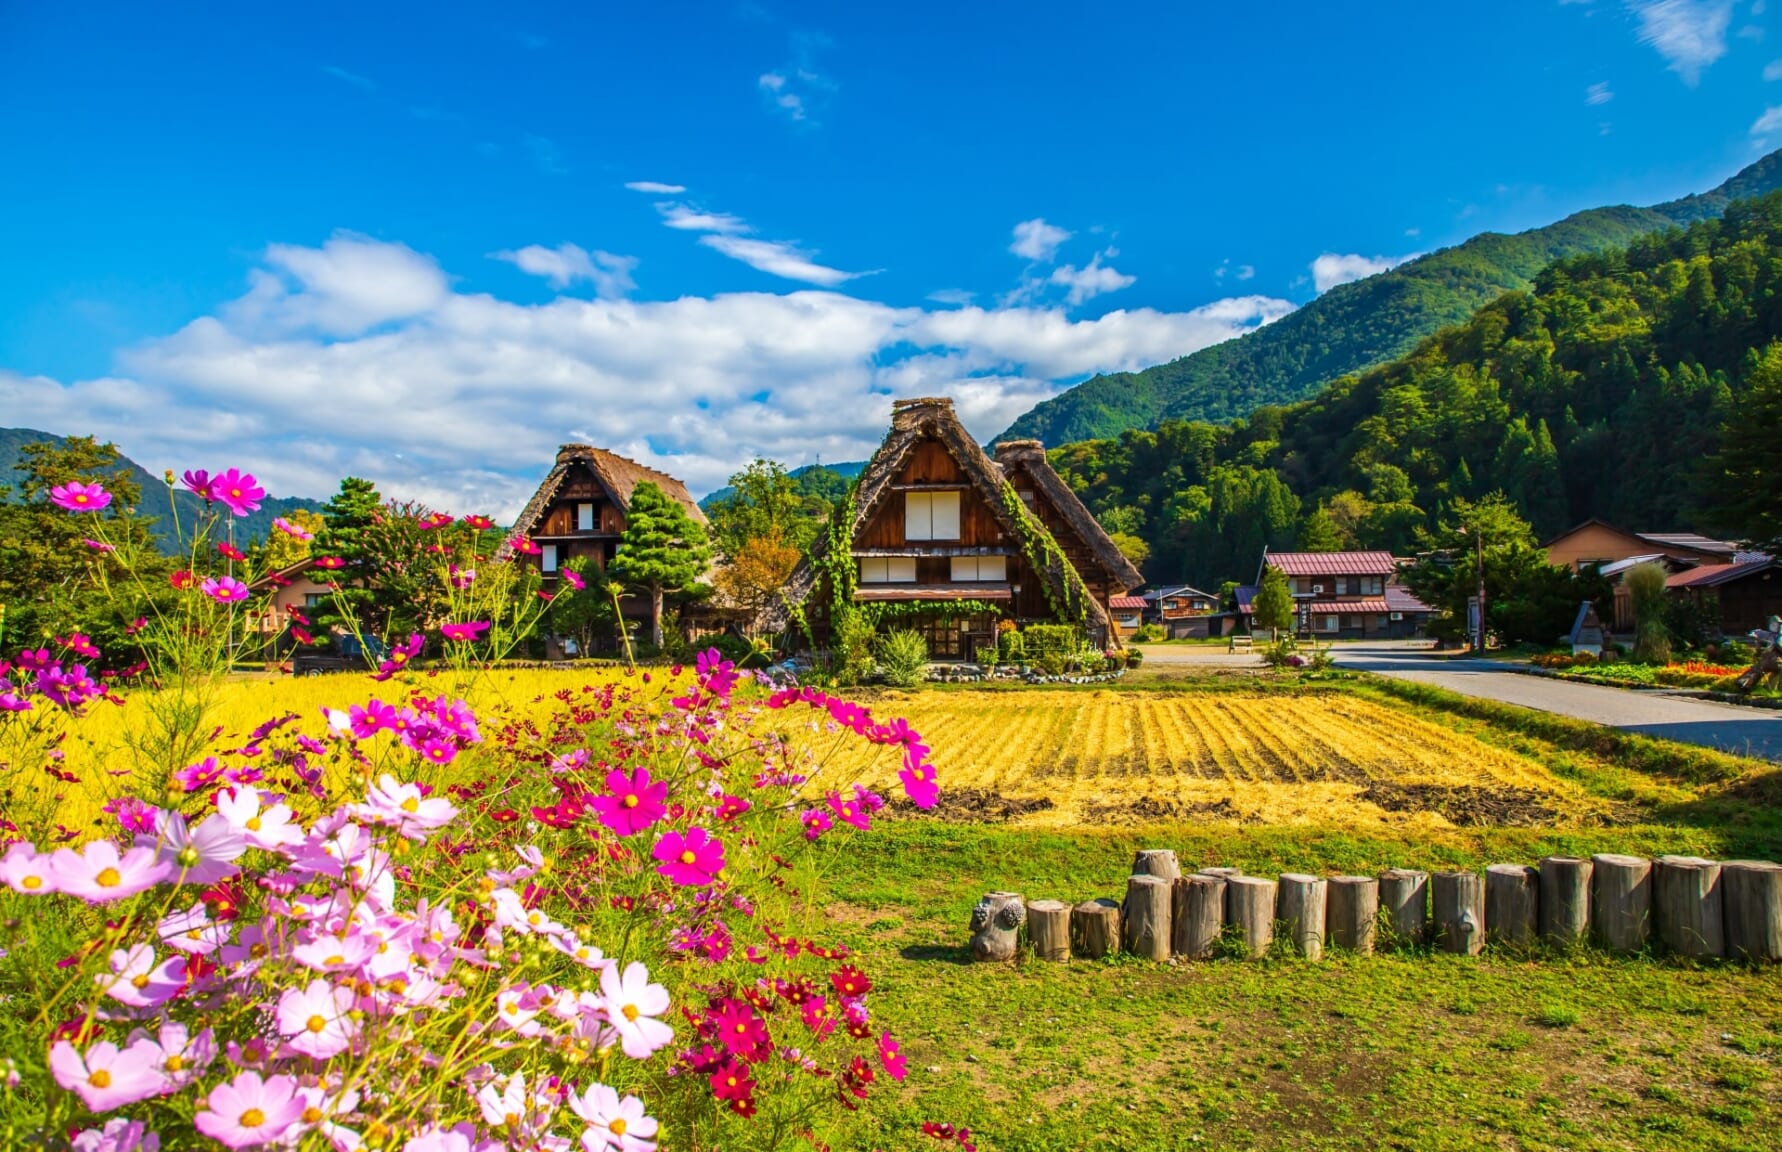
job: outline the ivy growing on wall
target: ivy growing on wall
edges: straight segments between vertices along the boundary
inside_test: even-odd
[[[1055,614],[1083,627],[1087,626],[1091,594],[1048,530],[1027,507],[1011,484],[1005,480],[1000,487],[1004,507],[1017,527],[1024,556],[1037,575],[1053,569],[1059,573],[1062,593],[1055,593],[1049,581],[1041,580],[1042,589]]]
[[[906,601],[876,602],[857,605],[855,609],[876,626],[886,621],[893,621],[931,615],[953,617],[987,614],[1000,615],[1003,609],[994,603],[972,599],[956,598],[937,601]]]

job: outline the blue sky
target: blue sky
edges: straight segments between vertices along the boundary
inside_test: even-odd
[[[1525,229],[1604,202],[1648,203],[1710,187],[1782,140],[1782,25],[1761,0],[1427,3],[1362,5],[792,4],[209,6],[0,4],[0,425],[107,435],[146,465],[256,467],[280,492],[323,495],[346,470],[457,510],[514,508],[563,439],[591,439],[671,469],[706,491],[757,452],[797,462],[862,457],[883,431],[890,396],[949,391],[984,437],[1032,404],[1090,373],[1162,362],[1284,314],[1331,284],[1488,229]]]

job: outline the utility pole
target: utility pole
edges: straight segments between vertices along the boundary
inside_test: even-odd
[[[1475,650],[1480,656],[1486,653],[1486,595],[1482,553],[1483,537],[1483,530],[1475,530],[1475,536],[1477,619],[1477,630],[1475,638]]]

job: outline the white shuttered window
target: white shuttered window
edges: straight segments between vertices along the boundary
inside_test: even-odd
[[[864,584],[893,583],[914,583],[916,579],[916,562],[914,557],[865,557],[860,560],[861,570],[860,581]]]
[[[955,582],[999,582],[1007,580],[1007,558],[1003,556],[981,556],[977,557],[954,557],[951,561],[951,579]]]
[[[935,540],[956,540],[960,538],[960,493],[956,491],[940,492],[906,492],[906,540],[914,541]]]

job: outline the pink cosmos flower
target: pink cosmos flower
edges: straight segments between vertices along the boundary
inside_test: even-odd
[[[301,1119],[305,1104],[297,1094],[297,1082],[291,1076],[279,1075],[263,1080],[258,1072],[242,1071],[231,1082],[214,1087],[206,1099],[207,1110],[199,1112],[193,1121],[198,1131],[234,1149],[270,1144],[281,1140],[289,1129]]]
[[[112,496],[98,483],[85,484],[79,481],[71,481],[66,484],[53,487],[50,493],[52,502],[66,510],[76,512],[100,511],[111,504]]]
[[[346,934],[322,934],[291,949],[291,958],[309,968],[324,973],[343,973],[355,970],[375,953],[380,942],[367,935],[350,932]]]
[[[110,553],[116,551],[116,546],[105,542],[89,538],[83,540],[84,545],[93,551],[101,553]]]
[[[424,1130],[407,1141],[403,1146],[402,1152],[472,1152],[488,1147],[493,1151],[492,1146],[485,1146],[477,1141],[475,1128],[470,1123],[464,1122],[449,1129],[434,1127]]]
[[[348,1048],[358,1031],[358,1023],[348,1014],[353,1010],[355,997],[352,989],[332,986],[326,980],[314,979],[303,989],[288,988],[279,999],[276,1013],[278,1029],[292,1050],[315,1059],[326,1059]]]
[[[146,944],[138,944],[130,948],[113,950],[110,959],[110,973],[95,974],[94,980],[100,991],[120,1003],[132,1008],[151,1008],[171,1000],[181,992],[187,980],[187,962],[183,956],[175,956],[157,965],[154,949]]]
[[[630,1058],[643,1059],[673,1040],[672,1026],[654,1018],[669,1010],[670,996],[663,986],[650,983],[647,969],[642,963],[632,962],[620,973],[615,966],[608,966],[601,974],[603,1005],[608,1021],[619,1035],[623,1050]]]
[[[800,814],[800,820],[805,829],[804,836],[808,841],[815,842],[833,827],[833,822],[827,814],[818,809],[808,809]]]
[[[677,884],[696,887],[708,886],[724,867],[724,847],[722,841],[712,836],[702,827],[693,826],[684,835],[673,831],[666,833],[657,841],[652,851],[653,858],[662,862],[655,871]]]
[[[17,713],[32,710],[34,706],[30,701],[21,697],[11,690],[0,691],[0,712]]]
[[[586,589],[586,582],[582,576],[573,570],[565,568],[561,570],[560,574],[565,582],[574,590],[579,591]]]
[[[903,1082],[907,1074],[906,1059],[899,1044],[888,1031],[881,1033],[878,1044],[878,1050],[881,1062],[887,1074],[895,1081]]]
[[[377,785],[370,789],[365,803],[356,807],[358,812],[381,823],[393,824],[406,839],[425,839],[425,834],[450,822],[457,814],[455,807],[445,798],[425,796],[417,784],[398,782],[394,776],[386,773],[381,776]]]
[[[838,792],[832,791],[825,796],[825,802],[838,819],[860,830],[870,830],[870,814],[861,805],[857,799],[844,800]]]
[[[200,469],[184,471],[182,479],[188,489],[207,502],[211,502],[216,498],[213,494],[213,483],[207,470]]]
[[[445,624],[441,628],[442,637],[448,640],[463,642],[473,642],[480,639],[482,633],[490,628],[490,621],[472,621],[470,622]]]
[[[222,791],[216,799],[217,812],[252,847],[270,850],[301,843],[305,839],[302,829],[294,823],[292,811],[288,805],[281,803],[265,805],[258,790],[250,787],[238,787]]]
[[[59,1041],[50,1051],[49,1064],[55,1081],[62,1087],[79,1095],[90,1111],[101,1113],[160,1094],[166,1085],[155,1067],[161,1055],[158,1045],[142,1038],[123,1050],[109,1041],[96,1042],[82,1055],[66,1040]]]
[[[517,1071],[503,1081],[490,1081],[478,1091],[475,1098],[486,1124],[493,1130],[504,1130],[513,1145],[521,1147],[543,1146],[550,1138],[548,1129],[557,1105],[557,1095],[543,1082],[529,1092],[523,1072]]]
[[[57,889],[92,903],[107,902],[133,896],[169,878],[173,869],[158,857],[155,848],[137,846],[120,855],[116,846],[109,841],[96,840],[88,843],[80,853],[68,848],[58,849],[51,859],[50,866]]]
[[[298,541],[306,542],[314,539],[314,534],[282,516],[274,519],[272,527]]]
[[[588,1124],[581,1138],[581,1147],[586,1152],[655,1152],[658,1122],[647,1114],[643,1101],[635,1095],[620,1097],[614,1089],[602,1083],[592,1083],[580,1097],[572,1093],[567,1097],[571,1110]]]
[[[37,854],[32,843],[19,841],[8,846],[4,858],[0,860],[0,879],[15,891],[28,895],[41,895],[56,891],[57,887],[50,856]]]
[[[339,557],[325,556],[314,559],[313,566],[319,569],[331,571],[345,568],[346,561]]]
[[[380,700],[372,699],[363,707],[355,705],[348,708],[351,730],[356,739],[368,739],[383,730],[397,730],[397,711],[395,707]]]
[[[899,779],[903,785],[906,795],[918,808],[925,809],[932,808],[938,799],[939,790],[935,780],[935,770],[933,764],[917,764],[906,767],[899,772]]]
[[[726,793],[721,798],[715,809],[715,815],[718,820],[726,822],[733,820],[751,809],[752,805],[748,800]]]
[[[219,541],[215,546],[217,552],[226,559],[237,561],[246,561],[246,555],[238,548],[226,541]]]
[[[72,1138],[70,1145],[72,1152],[159,1152],[161,1144],[158,1134],[147,1130],[144,1124],[137,1120],[112,1119],[106,1123],[103,1129],[91,1128],[81,1131]]]
[[[620,837],[633,835],[654,825],[666,812],[667,782],[653,781],[647,768],[639,767],[631,775],[615,768],[606,775],[605,782],[609,794],[594,796],[588,801],[602,823]]]
[[[728,1000],[711,1016],[711,1023],[716,1032],[716,1039],[738,1058],[752,1063],[771,1054],[772,1045],[765,1023],[747,1002]]]
[[[172,1089],[180,1089],[193,1082],[214,1060],[218,1053],[214,1033],[209,1029],[202,1030],[194,1037],[184,1025],[174,1022],[160,1024],[156,1037],[159,1056],[156,1068]],[[131,1031],[129,1039],[132,1044],[148,1035],[142,1029]]]
[[[93,643],[90,636],[76,632],[65,638],[58,637],[58,641],[64,648],[78,656],[88,659],[97,659],[101,653]]]
[[[156,835],[139,836],[136,841],[137,849],[156,850],[176,882],[207,885],[236,874],[240,869],[234,863],[245,851],[248,843],[221,813],[212,813],[194,827],[180,813],[163,810],[158,817]]]
[[[525,535],[514,538],[510,543],[514,552],[524,555],[538,555],[542,553],[542,547]]]
[[[265,490],[258,485],[253,475],[231,468],[219,474],[211,481],[210,490],[213,499],[225,505],[234,516],[245,516],[260,508],[259,500],[265,496]]]
[[[186,766],[175,773],[176,780],[186,792],[203,791],[222,777],[225,767],[219,764],[215,757],[207,757],[203,760]]]
[[[200,592],[219,603],[235,603],[248,599],[250,592],[248,586],[236,578],[229,576],[207,578],[200,584]]]

